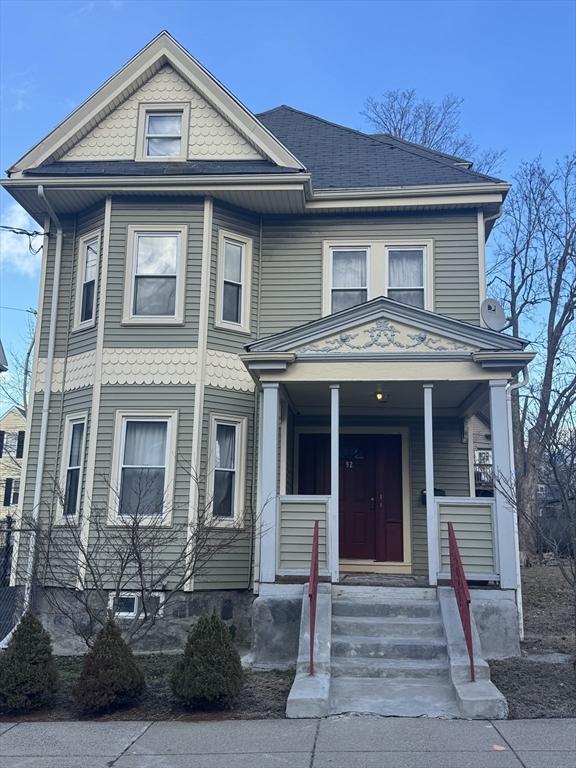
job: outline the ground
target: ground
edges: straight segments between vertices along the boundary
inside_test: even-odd
[[[525,631],[525,639],[522,644],[522,657],[490,662],[492,679],[508,700],[511,718],[574,717],[576,713],[576,673],[572,661],[575,648],[574,627],[573,594],[556,566],[542,565],[523,569],[522,578]]]
[[[185,709],[178,704],[171,691],[169,681],[176,657],[172,654],[137,655],[138,661],[146,677],[147,691],[138,704],[98,717],[90,716],[90,720],[194,720],[284,718],[286,702],[293,678],[293,673],[279,672],[247,672],[242,690],[237,700],[230,709],[213,711],[207,710],[192,711]],[[60,688],[51,705],[24,715],[0,715],[0,722],[75,720],[81,717],[75,706],[72,696],[72,689],[80,672],[82,657],[56,657],[60,680]]]

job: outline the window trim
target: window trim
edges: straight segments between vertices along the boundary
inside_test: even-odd
[[[74,319],[73,331],[78,331],[94,327],[96,323],[101,252],[101,230],[97,229],[85,234],[79,238],[78,245],[76,288]],[[94,298],[93,315],[90,320],[81,321],[82,301],[86,255],[86,245],[92,240],[97,240],[97,251],[98,255],[94,289]]]
[[[388,296],[388,276],[389,272],[387,251],[396,249],[424,249],[424,274],[425,278],[424,295],[424,309],[434,312],[434,240],[429,238],[403,238],[376,238],[372,239],[344,238],[331,239],[323,241],[323,263],[322,316],[332,315],[332,251],[345,249],[356,250],[364,248],[368,251],[367,278],[368,287],[367,294],[367,302],[379,296]],[[406,303],[404,306],[413,306]]]
[[[8,509],[19,504],[20,488],[20,477],[6,477],[4,481],[2,508],[4,509]],[[13,499],[15,495],[17,499]]]
[[[135,225],[130,224],[127,230],[127,244],[123,315],[122,324],[154,326],[159,325],[182,325],[184,321],[185,288],[188,239],[188,225],[169,225],[165,224]],[[155,315],[134,315],[133,308],[135,283],[136,249],[139,235],[147,234],[175,234],[179,237],[175,280],[176,279],[175,311],[173,316]]]
[[[135,160],[149,162],[182,162],[186,160],[188,156],[188,144],[190,117],[190,102],[160,102],[158,103],[139,103],[137,138]],[[179,155],[167,156],[148,156],[146,153],[146,127],[149,113],[174,113],[176,112],[182,113],[181,130],[181,143]]]
[[[86,411],[66,414],[64,425],[64,434],[60,462],[60,475],[59,479],[60,487],[60,492],[57,506],[56,519],[56,524],[65,524],[69,522],[78,520],[82,499],[82,495],[84,476],[84,468],[86,456],[88,412]],[[81,452],[81,462],[79,466],[79,472],[78,495],[76,502],[76,509],[74,515],[64,515],[64,506],[67,476],[69,467],[69,461],[73,428],[74,424],[82,423],[84,427]]]
[[[211,413],[209,421],[208,474],[207,491],[209,495],[206,506],[207,524],[213,527],[235,527],[243,524],[244,518],[246,465],[247,425],[247,417],[243,417],[220,413]],[[213,503],[215,476],[215,461],[216,429],[219,424],[231,425],[236,428],[235,463],[234,504],[233,515],[229,518],[218,517],[213,515]]]
[[[167,526],[172,525],[172,513],[174,496],[178,418],[178,410],[143,410],[116,410],[115,421],[111,478],[108,511],[108,525],[123,526],[125,521],[119,511],[121,472],[124,451],[126,430],[125,425],[128,421],[167,421],[167,426],[165,462],[164,495],[164,505],[161,522],[156,518],[150,518],[150,522]],[[146,525],[147,519],[142,517],[142,525]]]
[[[240,333],[250,334],[252,268],[253,242],[252,238],[229,230],[219,229],[218,246],[216,303],[216,314],[215,327]],[[223,319],[223,302],[225,253],[225,241],[233,241],[243,246],[242,276],[241,323],[234,323]]]

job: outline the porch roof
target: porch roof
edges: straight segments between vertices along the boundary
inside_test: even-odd
[[[243,359],[249,370],[284,370],[294,362],[320,363],[324,362],[405,363],[421,363],[458,362],[472,364],[479,369],[497,369],[516,372],[521,369],[534,357],[534,353],[526,351],[527,341],[382,297],[248,344]]]

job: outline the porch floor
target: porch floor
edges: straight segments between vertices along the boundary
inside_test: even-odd
[[[349,586],[366,586],[399,587],[418,587],[425,588],[430,586],[428,578],[424,576],[378,574],[368,573],[341,574],[340,583]]]

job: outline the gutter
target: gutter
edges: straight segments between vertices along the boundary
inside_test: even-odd
[[[61,222],[49,201],[42,185],[38,185],[37,191],[51,220],[56,226],[56,243],[48,344],[44,381],[44,390],[35,481],[32,514],[33,529],[30,538],[26,574],[26,581],[22,614],[26,612],[30,606],[37,534],[36,528],[38,523],[46,449],[48,420],[50,409],[50,403],[56,336],[56,324],[60,281],[63,233]],[[40,329],[38,335],[38,344],[40,344]],[[44,258],[49,258],[47,253]]]

